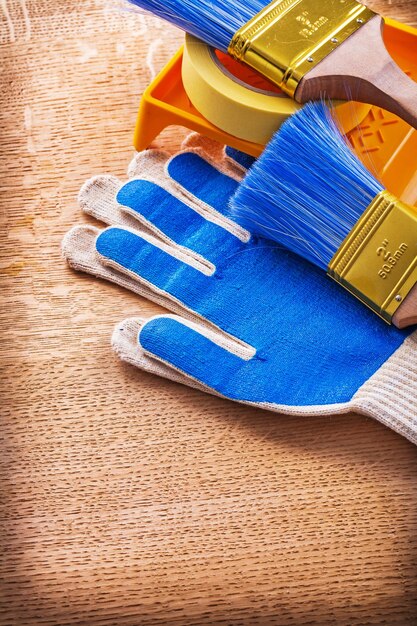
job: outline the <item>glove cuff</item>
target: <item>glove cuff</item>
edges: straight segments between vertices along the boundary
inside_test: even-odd
[[[351,405],[354,410],[374,418],[388,426],[417,445],[417,332],[413,332],[404,342],[370,379],[365,383],[353,397]]]

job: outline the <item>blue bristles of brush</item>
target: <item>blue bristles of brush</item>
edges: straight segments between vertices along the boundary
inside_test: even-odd
[[[275,241],[317,265],[325,269],[347,235],[374,198],[383,188],[380,182],[369,172],[352,151],[333,119],[327,106],[322,102],[308,104],[286,121],[272,139],[260,157],[251,168],[231,201],[232,215],[251,232]]]
[[[181,29],[194,35],[205,42],[225,52],[235,32],[266,6],[270,2],[261,0],[236,0],[229,2],[218,0],[168,0],[164,2],[159,0],[128,0],[133,4],[157,16],[170,22]]]

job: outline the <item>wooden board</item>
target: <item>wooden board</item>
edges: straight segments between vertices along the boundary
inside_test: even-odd
[[[60,258],[60,240],[69,227],[84,220],[75,202],[78,188],[92,173],[109,172],[122,176],[132,155],[131,140],[140,92],[176,49],[182,37],[173,29],[150,19],[117,10],[117,0],[4,0],[0,5],[2,186],[1,264],[2,270],[1,430],[0,623],[4,625],[270,625],[402,625],[417,623],[416,447],[378,423],[362,417],[289,418],[242,407],[139,372],[120,363],[108,345],[114,323],[141,310],[153,312],[158,308],[117,288],[71,272]],[[416,24],[417,1],[381,2],[372,5],[392,16]],[[185,132],[171,128],[156,144],[174,150]]]

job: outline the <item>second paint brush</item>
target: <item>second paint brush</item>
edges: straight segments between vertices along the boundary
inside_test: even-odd
[[[401,328],[417,323],[417,209],[403,203],[387,191],[356,157],[341,134],[325,104],[316,103],[307,105],[287,121],[275,135],[259,159],[252,167],[232,200],[232,209],[235,217],[252,232],[274,240],[326,270],[328,274],[386,321]]]

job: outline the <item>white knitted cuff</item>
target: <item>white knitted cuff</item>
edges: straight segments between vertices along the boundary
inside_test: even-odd
[[[352,409],[356,411],[374,418],[385,424],[417,445],[417,330],[406,339],[402,345],[396,351],[368,381],[362,386],[352,399]]]

